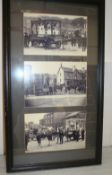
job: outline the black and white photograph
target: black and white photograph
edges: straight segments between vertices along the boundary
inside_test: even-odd
[[[25,152],[27,153],[38,152],[57,151],[69,150],[78,149],[84,149],[86,146],[86,112],[77,111],[75,112],[71,111],[73,112],[59,112],[41,113],[25,114],[24,118],[25,142]]]
[[[53,61],[25,61],[24,64],[24,95],[25,107],[58,107],[77,106],[86,106],[87,104],[87,62],[67,62]]]
[[[24,45],[24,55],[58,55],[63,56],[61,55],[70,56],[87,56],[87,34],[88,36],[87,29],[87,16],[65,15],[50,14],[36,13],[23,13],[23,25]]]

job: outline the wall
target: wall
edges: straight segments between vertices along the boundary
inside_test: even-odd
[[[103,130],[104,128],[103,135],[103,145],[106,146],[112,145],[112,0],[106,0],[106,15],[105,22],[106,20],[105,27],[106,25],[105,30],[105,77],[104,94],[104,121]]]
[[[105,33],[106,31],[105,38],[105,81],[104,92],[105,90],[104,97],[104,122],[103,129],[104,127],[103,136],[103,144],[104,146],[108,146],[112,145],[112,18],[111,20],[112,12],[112,0],[106,0],[106,28]],[[3,106],[2,93],[2,0],[0,0],[0,153],[1,155],[4,151],[3,142],[3,109],[2,104]]]

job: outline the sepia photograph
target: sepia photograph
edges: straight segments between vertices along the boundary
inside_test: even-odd
[[[25,113],[24,118],[25,142],[25,152],[28,153],[38,152],[57,151],[69,150],[78,149],[84,149],[86,146],[86,112],[77,111],[75,112],[71,111],[73,112],[56,112],[44,113],[26,114]]]
[[[68,56],[87,56],[87,16],[82,16],[62,15],[52,14],[32,13],[23,13],[23,25],[24,45],[24,55],[56,55],[60,56],[64,55]]]
[[[25,107],[57,107],[78,106],[86,106],[87,104],[87,62],[67,62],[53,61],[55,62],[49,61],[25,61],[24,64],[24,97]]]

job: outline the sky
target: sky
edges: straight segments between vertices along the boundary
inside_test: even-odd
[[[46,14],[42,13],[24,13],[24,15],[23,13],[24,17],[58,17],[62,19],[66,19],[65,18],[73,20],[74,19],[84,17],[82,18],[87,19],[87,16],[83,16],[71,15],[60,15],[54,14],[50,14],[44,13]]]
[[[43,120],[43,116],[48,113],[35,113],[37,114],[33,113],[35,114],[25,114],[25,123],[34,122],[34,124],[39,124],[39,122],[42,118]]]
[[[58,71],[60,66],[61,66],[62,63],[62,66],[69,68],[74,68],[74,65],[77,69],[81,69],[83,68],[87,69],[87,62],[61,62],[57,61],[59,62],[55,61],[54,62],[48,61],[47,62],[41,61],[26,61],[25,60],[24,65],[31,65],[32,67],[32,73],[35,74],[35,73],[42,74],[46,73],[51,74],[57,74]]]

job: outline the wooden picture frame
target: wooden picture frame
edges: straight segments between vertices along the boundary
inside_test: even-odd
[[[103,115],[103,94],[104,72],[104,28],[105,2],[101,0],[62,0],[58,1],[44,0],[9,0],[3,1],[3,24],[4,70],[4,95],[6,139],[6,156],[7,172],[11,172],[48,169],[90,165],[101,164],[102,150],[102,137]]]

